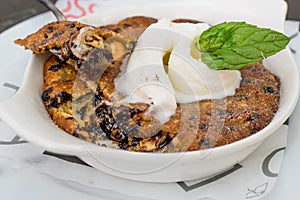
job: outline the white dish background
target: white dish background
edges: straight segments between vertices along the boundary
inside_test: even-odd
[[[7,48],[5,52],[3,52],[1,57],[6,58],[12,57],[14,55],[22,55],[20,59],[16,59],[23,62],[18,63],[18,67],[20,67],[23,71],[24,69],[20,64],[24,65],[29,57],[30,53],[24,53],[23,49],[15,46],[11,43],[15,38],[20,37],[20,34],[25,35],[29,33],[33,30],[35,30],[51,18],[49,14],[45,15],[42,15],[31,19],[1,34],[1,46],[6,46]],[[290,168],[294,169],[295,166],[299,166],[300,162],[299,159],[289,157],[289,155],[294,155],[293,153],[297,148],[298,145],[295,143],[300,140],[295,134],[297,131],[298,126],[295,120],[300,117],[299,109],[296,109],[291,119],[290,130],[290,137],[289,142],[291,146],[292,144],[291,150],[295,150],[293,151],[287,151],[287,161],[284,165],[283,172],[280,174],[285,174],[285,177],[279,178],[280,182],[283,187],[277,188],[277,193],[281,194],[283,193],[279,191],[284,189],[289,192],[288,188],[296,188],[291,184],[296,182],[298,176],[292,176],[284,170],[290,169]],[[14,68],[1,68],[1,74],[6,74],[7,77],[1,76],[1,80],[9,81],[10,77],[13,82],[17,80],[16,84],[20,84],[21,80],[21,77],[13,77],[13,72]],[[0,91],[0,98],[3,99],[9,96],[10,92],[6,91]],[[9,59],[4,59],[4,66],[11,66],[15,62]],[[294,197],[292,193],[287,194],[291,197]],[[293,163],[296,164],[292,166],[288,164],[288,163]],[[296,196],[298,191],[293,191]],[[276,197],[270,199],[281,199]],[[48,183],[51,184],[51,181]],[[281,183],[284,181],[284,184]],[[293,161],[289,162],[288,161]]]

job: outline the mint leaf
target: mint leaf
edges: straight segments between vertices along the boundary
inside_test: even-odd
[[[265,28],[260,28],[256,26],[248,24],[244,22],[225,22],[211,27],[207,30],[203,32],[199,38],[199,45],[201,53],[201,59],[209,68],[219,70],[236,70],[258,62],[268,57],[277,53],[286,47],[290,40],[288,37],[283,34],[273,30]]]

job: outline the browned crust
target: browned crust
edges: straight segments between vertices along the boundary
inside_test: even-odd
[[[175,19],[171,22],[180,23],[192,23],[193,24],[202,23],[202,21],[191,19],[179,18],[181,19]]]
[[[76,76],[77,70],[72,66],[66,63],[59,60],[58,57],[52,55],[52,56],[48,57],[50,58],[45,62],[44,67],[43,73],[44,75],[44,80],[45,86],[49,86],[55,84],[59,82],[65,82],[74,81]]]
[[[73,117],[71,106],[72,100],[73,87],[76,74],[75,69],[71,66],[65,63],[60,61],[55,55],[51,55],[44,65],[44,85],[42,97],[45,107],[47,110],[54,123],[58,125],[62,129],[71,134],[74,134],[76,129],[75,123]]]
[[[137,39],[144,31],[146,28],[152,24],[157,22],[157,19],[151,17],[139,16],[133,16],[135,17],[130,17],[122,20],[117,24],[112,24],[104,26],[102,27],[113,31],[114,31],[118,33],[122,33],[124,35],[132,37]]]
[[[53,22],[48,24],[44,26],[35,33],[31,34],[24,39],[18,39],[14,41],[16,45],[17,44],[25,47],[25,49],[29,49],[34,52],[32,53],[41,54],[49,51],[49,49],[58,49],[75,34],[77,34],[81,28],[87,26],[78,22],[65,21],[61,21],[57,22]]]
[[[110,116],[109,112],[112,112],[114,117],[120,117],[126,121],[126,126],[136,132],[124,132],[120,126],[111,131],[109,138],[118,144],[121,148],[134,151],[154,151],[158,150],[162,152],[191,151],[225,145],[247,137],[259,131],[269,124],[277,111],[279,106],[279,94],[280,82],[277,77],[265,68],[260,62],[240,70],[242,77],[240,88],[237,89],[235,95],[219,100],[205,100],[194,103],[179,105],[176,112],[166,124],[162,125],[146,114],[148,106],[140,104],[134,104],[112,108],[107,106],[97,114],[98,121],[93,121],[90,125],[102,123],[106,116]],[[101,131],[97,133],[83,130],[78,127],[73,117],[72,110],[72,103],[69,97],[73,94],[72,87],[76,74],[76,70],[69,65],[61,61],[57,57],[53,56],[45,63],[44,69],[45,83],[43,98],[45,106],[53,120],[59,127],[68,132],[88,141],[97,143],[98,138],[97,135],[106,134]],[[101,94],[99,98],[109,100],[114,91],[114,79],[119,74],[122,60],[111,62],[98,83],[98,89]],[[103,27],[114,31],[121,32],[131,30],[134,32],[140,23],[141,30],[155,21],[154,18],[139,17],[128,18],[116,25],[110,25]],[[55,71],[49,70],[53,64],[58,64],[62,66],[59,70]],[[175,22],[191,22],[190,20],[182,19],[175,20]],[[82,95],[90,93],[90,90],[82,91]],[[139,130],[134,130],[135,124],[139,124]],[[137,32],[135,37],[138,37],[141,32]],[[84,85],[82,89],[87,89]],[[91,105],[86,102],[86,106]],[[132,119],[127,117],[132,115]],[[114,122],[112,126],[118,124]],[[126,141],[122,137],[127,137]],[[100,119],[103,115],[104,119]],[[197,21],[191,20],[196,23]]]
[[[200,111],[199,120],[193,118],[193,116],[187,116],[190,121],[196,120],[197,127],[194,128],[196,134],[190,137],[192,141],[187,149],[189,151],[225,145],[245,138],[261,130],[269,124],[273,118],[279,107],[280,94],[279,93],[280,83],[277,77],[264,67],[261,63],[258,63],[244,68],[241,70],[242,79],[240,87],[236,91],[235,95],[219,100],[208,100],[200,101],[198,107]],[[178,128],[173,128],[174,124],[171,123],[171,127],[167,127],[170,131]],[[174,144],[178,149],[179,144]]]
[[[279,89],[280,85],[278,79],[260,63],[241,69],[242,80],[241,87],[237,89],[235,95],[219,100],[205,100],[195,103],[179,105],[177,111],[166,124],[159,128],[159,123],[142,117],[142,115],[137,115],[131,120],[133,122],[143,123],[141,132],[137,132],[136,135],[141,134],[145,139],[139,141],[139,145],[129,145],[135,142],[130,140],[127,150],[140,151],[151,151],[155,150],[167,140],[172,142],[160,150],[164,152],[175,151],[189,151],[219,146],[231,143],[247,137],[259,131],[269,124],[278,109],[279,103]],[[70,105],[69,107],[64,103],[57,108],[49,107],[51,100],[45,102],[46,107],[53,120],[59,127],[68,132],[89,141],[98,142],[92,139],[92,134],[81,130],[77,132]],[[117,75],[119,64],[112,65],[109,72],[98,82],[107,86],[101,91],[105,91],[106,95],[110,96],[114,90],[113,78]],[[45,87],[44,91],[53,88],[49,95],[51,99],[57,97],[61,92],[72,93],[72,83],[66,84],[66,82],[58,81],[58,83]],[[136,105],[132,104],[130,108],[138,108],[145,111],[146,107],[142,108],[139,104]],[[158,133],[161,128],[160,134],[153,137],[150,137],[156,133],[148,130],[156,130]],[[46,79],[45,85],[47,85],[47,80],[51,82],[51,79]],[[57,72],[57,75],[61,77],[61,73]],[[48,62],[54,60],[51,57]],[[46,61],[45,66],[49,66]]]

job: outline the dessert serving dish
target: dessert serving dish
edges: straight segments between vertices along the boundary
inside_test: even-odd
[[[45,109],[41,96],[43,84],[43,65],[50,54],[40,55],[33,55],[27,67],[22,86],[12,98],[0,104],[0,117],[17,131],[22,137],[31,142],[41,146],[47,150],[56,153],[76,156],[92,166],[107,173],[125,178],[142,181],[163,182],[171,182],[195,179],[208,176],[222,171],[242,160],[257,148],[264,140],[281,126],[291,113],[297,101],[299,88],[298,73],[290,51],[286,49],[281,52],[264,60],[262,64],[280,79],[280,98],[279,109],[268,126],[248,137],[232,143],[218,147],[186,152],[159,153],[155,152],[150,153],[134,152],[110,148],[93,144],[68,135],[54,124]],[[190,1],[189,3],[181,3],[163,4],[144,7],[143,5],[119,9],[113,9],[85,17],[79,20],[83,23],[99,26],[116,23],[127,17],[139,15],[162,18],[176,19],[180,18],[204,21],[212,25],[227,21],[245,21],[263,27],[271,28],[282,33],[286,10],[286,4],[282,1],[277,1],[270,9],[275,13],[270,15],[270,11],[266,12],[264,7],[248,7],[244,4],[236,5],[235,10],[218,0],[211,4],[203,2]],[[262,16],[258,17],[257,12],[262,13]]]

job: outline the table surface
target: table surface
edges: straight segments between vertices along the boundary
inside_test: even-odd
[[[40,3],[35,0],[1,0],[0,13],[0,32],[1,32],[14,25],[22,21],[31,17],[47,11],[48,9]],[[51,0],[52,2],[56,2],[56,0]]]
[[[24,20],[36,15],[44,12],[48,10],[46,8],[35,0],[1,0],[0,13],[0,32],[1,32],[10,27]],[[300,1],[298,0],[287,0],[289,7],[287,18],[291,20],[300,20]],[[51,0],[52,2],[56,2],[58,0]]]

